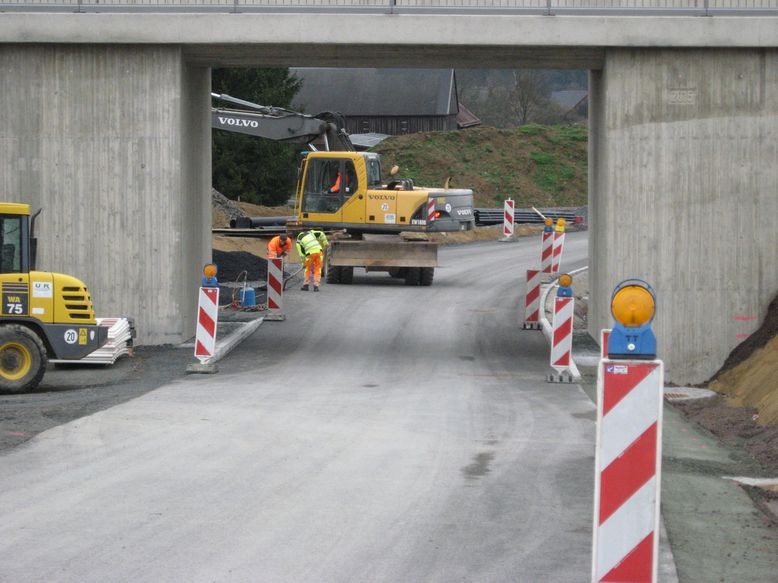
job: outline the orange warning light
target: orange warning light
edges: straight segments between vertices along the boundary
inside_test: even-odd
[[[214,263],[209,263],[204,266],[203,271],[203,276],[207,278],[212,278],[216,276],[217,272],[217,267]]]
[[[641,326],[649,322],[653,319],[655,310],[655,300],[654,296],[649,289],[641,285],[628,285],[617,290],[614,294],[611,301],[611,312],[616,321],[625,326],[630,327],[636,327]]]

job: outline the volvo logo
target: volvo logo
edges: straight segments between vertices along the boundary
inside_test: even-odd
[[[226,125],[239,127],[243,127],[258,128],[260,124],[256,121],[252,120],[238,119],[218,116],[218,120],[221,125]]]

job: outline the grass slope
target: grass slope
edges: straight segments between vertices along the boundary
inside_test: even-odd
[[[501,129],[486,127],[444,132],[425,132],[388,138],[374,149],[383,155],[385,170],[397,163],[400,167],[400,176],[414,179],[417,185],[442,186],[447,177],[452,176],[451,187],[473,188],[476,207],[500,207],[506,197],[514,198],[517,207],[582,206],[587,204],[587,128],[581,125],[545,126],[532,124],[512,129]]]

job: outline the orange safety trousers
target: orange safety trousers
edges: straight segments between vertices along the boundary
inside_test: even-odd
[[[305,258],[305,263],[304,282],[307,283],[311,280],[316,287],[320,284],[322,267],[322,260],[323,252],[310,253]]]

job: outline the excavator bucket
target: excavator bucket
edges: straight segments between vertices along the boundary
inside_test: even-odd
[[[342,240],[333,241],[328,251],[328,263],[333,266],[350,266],[370,268],[374,270],[379,268],[410,267],[437,267],[437,244],[428,242],[408,242],[398,245],[397,239],[391,241],[369,240],[356,241]]]

